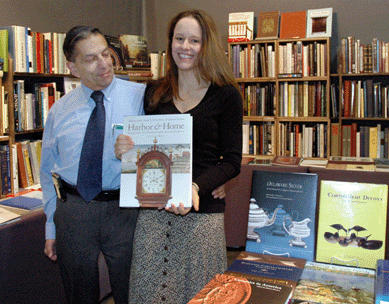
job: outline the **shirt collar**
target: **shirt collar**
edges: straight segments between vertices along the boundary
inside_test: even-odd
[[[110,85],[106,88],[102,90],[101,90],[104,94],[104,100],[107,100],[105,101],[110,102],[112,99],[113,93],[117,82],[117,78],[114,76],[112,81]],[[91,95],[94,90],[91,89],[87,87],[83,84],[81,82],[82,89],[85,95],[86,101],[87,103],[90,98]]]

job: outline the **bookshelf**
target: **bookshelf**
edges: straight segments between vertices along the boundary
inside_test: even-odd
[[[243,153],[248,156],[279,155],[299,156],[309,158],[328,158],[330,143],[329,129],[330,123],[330,87],[331,83],[330,64],[330,38],[305,38],[303,39],[288,39],[256,40],[244,42],[235,42],[229,43],[228,52],[230,62],[244,97],[244,140]]]

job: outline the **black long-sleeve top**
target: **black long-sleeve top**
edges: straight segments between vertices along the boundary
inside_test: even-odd
[[[208,89],[205,95],[198,105],[185,113],[189,113],[193,118],[193,180],[199,187],[200,204],[199,213],[220,213],[225,211],[225,203],[224,199],[214,199],[211,194],[213,190],[222,185],[239,174],[240,170],[242,155],[242,132],[243,110],[242,98],[238,90],[233,86],[226,86],[222,87],[212,84]],[[166,103],[160,103],[157,108],[151,111],[147,109],[148,103],[148,93],[153,85],[147,85],[145,97],[145,111],[147,115],[162,114],[178,114],[182,113],[175,107],[173,101]]]

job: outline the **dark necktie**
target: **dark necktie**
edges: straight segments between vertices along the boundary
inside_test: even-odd
[[[83,145],[81,153],[79,167],[77,183],[77,189],[81,196],[88,202],[89,202],[99,194],[102,190],[102,164],[105,128],[105,108],[103,103],[104,95],[101,91],[95,91],[91,94],[91,98],[96,102],[96,106],[91,113],[85,134]]]

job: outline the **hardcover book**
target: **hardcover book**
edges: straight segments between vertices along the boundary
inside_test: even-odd
[[[318,178],[317,174],[284,172],[259,171],[253,170],[252,184],[247,233],[246,251],[264,254],[277,255],[300,258],[312,261],[314,257],[315,243],[315,225],[316,201]]]
[[[235,13],[229,13],[229,27],[228,42],[237,42],[248,41],[253,40],[254,34],[254,12],[237,12]]]
[[[287,12],[281,13],[280,36],[281,40],[282,39],[294,38],[292,39],[300,38],[306,38],[306,11],[299,11],[297,12]]]
[[[274,39],[278,38],[279,32],[279,27],[280,11],[275,11],[273,12],[260,12],[258,16],[258,29],[257,34],[255,39]]]
[[[370,304],[374,303],[374,280],[375,274],[374,270],[335,265],[313,262],[307,262],[293,294],[291,304],[300,303],[320,303],[325,304],[342,303],[355,304],[353,303],[364,304]]]
[[[377,262],[376,271],[376,275],[374,284],[375,298],[375,304],[385,304],[389,303],[389,260],[379,259]]]
[[[188,304],[207,303],[234,304],[232,303],[249,304],[262,303],[283,304],[287,303],[295,287],[305,265],[305,260],[301,259],[270,256],[246,252],[241,252],[225,273],[216,275]]]
[[[279,155],[274,157],[271,163],[271,165],[286,166],[292,166],[296,167],[299,166],[302,159],[303,158],[299,157],[293,156],[295,157],[287,156],[283,156]]]
[[[134,143],[134,148],[122,155],[122,163],[120,201],[120,207],[170,207],[172,203],[177,206],[182,202],[185,207],[190,207],[192,203],[192,119],[190,114],[175,114],[171,115],[129,116],[124,118],[123,134],[131,136]]]
[[[150,63],[148,51],[147,40],[145,36],[123,34],[119,36],[122,53],[125,68],[150,68]]]
[[[385,257],[386,238],[386,221],[388,185],[361,183],[332,181],[322,180],[321,184],[317,239],[317,244],[316,261],[320,262],[375,269],[377,260]]]
[[[33,210],[42,207],[42,200],[41,198],[33,197],[25,195],[21,195],[23,196],[18,196],[1,201],[0,200],[0,205],[2,205],[17,208],[29,210]]]
[[[323,8],[321,9],[311,9],[307,11],[307,38],[320,37],[331,37],[332,31],[332,18],[333,8]]]
[[[107,41],[110,53],[113,60],[113,65],[115,70],[122,70],[125,66],[122,54],[122,51],[120,41],[118,37],[113,36],[105,35],[105,37]]]
[[[0,208],[0,225],[2,224],[10,221],[20,217],[20,215],[5,208],[1,207]]]

